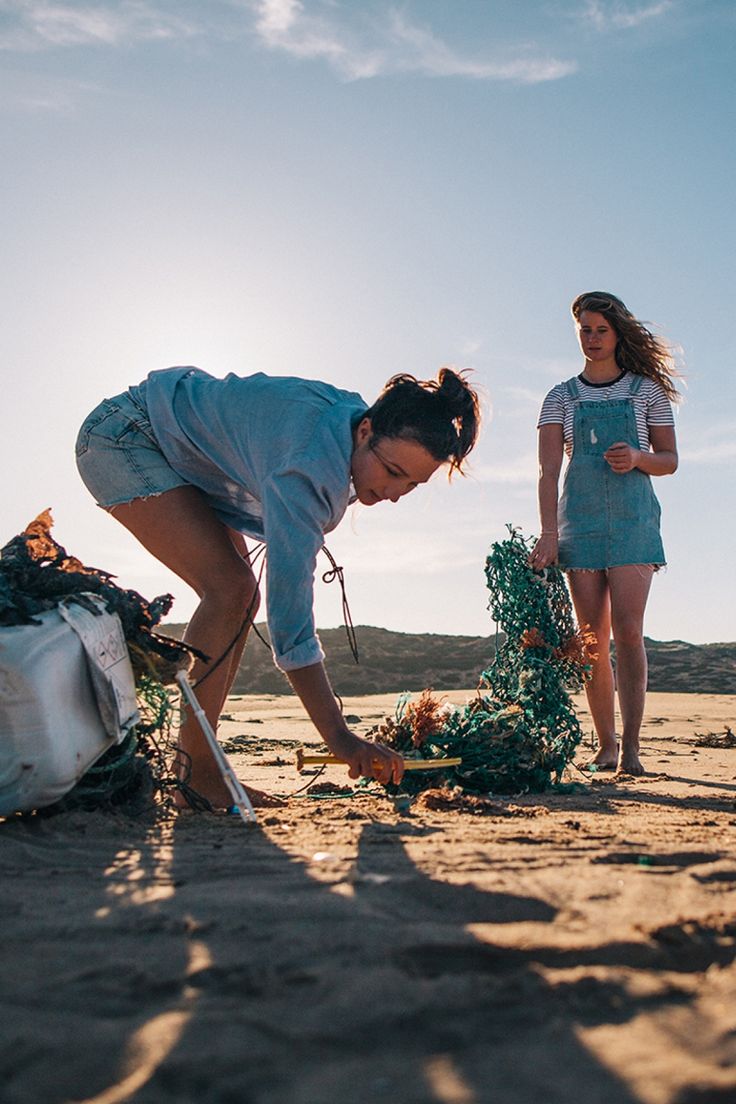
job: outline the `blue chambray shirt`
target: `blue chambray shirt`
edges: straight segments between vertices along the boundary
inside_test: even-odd
[[[228,526],[266,543],[268,552],[267,617],[275,662],[284,671],[314,664],[325,658],[313,623],[313,590],[316,559],[326,534],[340,522],[351,499],[351,459],[353,448],[353,429],[368,408],[361,396],[322,382],[259,374],[218,379],[195,367],[178,367],[152,372],[141,389],[155,437],[167,461],[178,474],[204,492],[218,517]]]

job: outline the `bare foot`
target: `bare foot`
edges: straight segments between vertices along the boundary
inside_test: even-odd
[[[283,799],[248,786],[243,787],[251,802],[254,808],[275,807],[282,807],[287,804]]]
[[[279,807],[283,806],[287,803],[280,798],[257,789],[243,785],[244,790],[254,808]],[[225,796],[219,788],[214,797],[210,797],[207,792],[193,786],[190,781],[189,786],[199,798],[205,798],[210,804],[212,811],[222,811],[233,807],[233,797],[225,787]],[[194,806],[180,789],[174,793],[174,804],[178,809],[193,810]],[[195,797],[195,806],[198,806]]]
[[[642,776],[645,772],[637,752],[622,752],[618,765],[616,773],[619,775]]]
[[[619,753],[618,741],[610,745],[608,743],[600,747],[594,758],[586,763],[583,768],[585,770],[606,771],[611,771],[617,768]]]
[[[182,763],[175,758],[172,767],[180,779],[186,781],[186,787],[192,792],[192,800],[188,800],[186,790],[176,790],[174,797],[175,805],[181,809],[191,808],[198,809],[201,805],[196,798],[203,798],[214,811],[231,808],[233,804],[233,797],[213,759],[209,756],[204,762]],[[285,804],[282,800],[259,790],[243,785],[253,807],[276,807]]]
[[[175,803],[178,808],[206,809],[208,804],[212,809],[225,809],[233,804],[230,792],[212,758],[208,756],[204,762],[193,762],[189,758],[183,759],[177,755],[172,762],[172,770],[183,784],[181,789],[175,790]]]

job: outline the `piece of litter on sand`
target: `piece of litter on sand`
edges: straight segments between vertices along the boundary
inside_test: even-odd
[[[383,885],[391,881],[392,876],[375,872],[365,872],[355,871],[348,880],[354,883],[360,883],[376,885]]]
[[[413,797],[410,795],[399,794],[399,795],[394,796],[392,802],[394,810],[399,813],[407,813],[412,805]]]
[[[312,857],[312,861],[317,862],[324,862],[333,860],[337,857],[335,855],[329,852],[323,851],[319,851],[314,853]]]
[[[317,792],[316,793],[308,792],[304,795],[305,798],[313,800],[347,800],[352,798],[355,796],[353,792]]]

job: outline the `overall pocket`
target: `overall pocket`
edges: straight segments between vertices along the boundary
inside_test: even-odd
[[[627,400],[603,403],[581,403],[578,409],[574,450],[591,457],[601,457],[612,444],[622,441],[638,447],[638,439],[632,415],[631,405]]]

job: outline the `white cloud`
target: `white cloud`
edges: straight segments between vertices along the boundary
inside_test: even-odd
[[[254,0],[252,6],[256,14],[255,31],[262,43],[271,49],[279,49],[299,58],[325,58],[351,77],[372,75],[372,63],[365,57],[359,58],[339,31],[328,21],[316,14],[307,14],[303,0]]]
[[[526,56],[491,61],[464,57],[455,52],[429,30],[411,23],[397,12],[392,11],[388,26],[390,42],[400,50],[393,63],[400,69],[419,72],[432,76],[464,76],[477,79],[508,80],[524,83],[535,83],[557,79],[571,74],[576,68],[575,63],[549,58]]]
[[[500,60],[488,60],[466,57],[453,50],[430,30],[414,24],[396,10],[388,9],[384,22],[362,20],[360,29],[354,21],[350,26],[334,2],[322,13],[315,2],[308,7],[304,0],[251,0],[256,16],[255,29],[262,42],[271,49],[279,49],[301,58],[323,58],[335,67],[342,76],[354,80],[390,73],[413,72],[434,77],[462,76],[477,79],[514,81],[520,83],[535,83],[559,79],[575,71],[576,63],[527,53]]]
[[[156,40],[186,37],[196,33],[195,26],[177,13],[168,12],[155,4],[140,0],[126,0],[113,6],[101,4],[58,3],[53,0],[0,0],[0,12],[6,29],[0,29],[0,50],[32,51],[46,48],[91,45],[115,46],[137,40]]]
[[[122,46],[138,41],[169,40],[198,36],[236,39],[252,28],[257,42],[271,50],[283,52],[301,60],[323,60],[346,80],[358,80],[394,73],[415,73],[431,77],[460,77],[530,84],[561,79],[576,71],[577,63],[540,54],[528,45],[492,58],[471,56],[454,49],[427,27],[419,25],[386,3],[354,5],[336,0],[212,0],[206,5],[183,0],[126,0],[116,3],[45,0],[0,0],[0,50],[28,51],[81,46]]]
[[[625,30],[635,28],[644,23],[665,15],[674,7],[673,0],[660,0],[656,2],[643,5],[632,5],[619,2],[610,3],[603,0],[587,0],[583,15],[596,29],[605,30],[612,28]]]
[[[266,38],[277,40],[282,36],[290,32],[302,13],[304,5],[298,0],[265,0],[260,5],[260,12],[257,22],[257,30]]]

